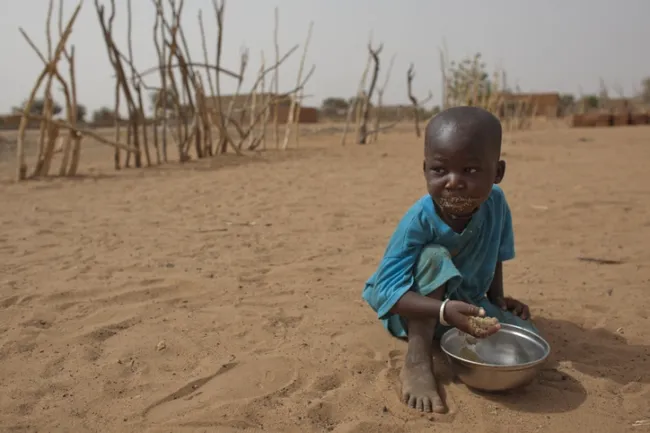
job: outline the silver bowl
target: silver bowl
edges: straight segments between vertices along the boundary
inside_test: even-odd
[[[503,391],[522,387],[529,384],[535,377],[550,354],[550,346],[542,337],[521,327],[507,324],[501,324],[501,329],[496,333],[484,339],[474,339],[458,329],[454,328],[446,332],[442,337],[440,342],[441,348],[446,355],[453,373],[464,383],[471,388],[484,391]]]

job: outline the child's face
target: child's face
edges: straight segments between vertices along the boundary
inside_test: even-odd
[[[468,140],[457,139],[450,137],[443,140],[438,140],[427,147],[425,152],[424,167],[424,173],[429,194],[445,216],[455,219],[468,219],[489,196],[494,183],[498,183],[502,180],[505,170],[505,162],[499,160],[499,155],[494,146],[485,145]]]

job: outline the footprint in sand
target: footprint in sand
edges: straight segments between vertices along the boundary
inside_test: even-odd
[[[385,431],[383,432],[398,433],[405,433],[406,431],[404,428],[393,425],[370,421],[355,421],[339,424],[331,433],[375,433]]]
[[[150,421],[159,422],[167,421],[193,413],[201,412],[208,408],[244,400],[248,401],[273,394],[289,388],[297,379],[298,375],[294,363],[291,359],[280,357],[264,358],[242,363],[235,362],[224,365],[213,374],[193,381],[151,405],[145,410],[144,414]]]

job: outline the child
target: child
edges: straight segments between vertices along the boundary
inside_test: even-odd
[[[432,347],[434,337],[438,338],[451,326],[481,339],[498,331],[498,323],[483,332],[474,330],[469,323],[469,316],[487,316],[537,332],[529,319],[528,306],[503,294],[502,262],[514,258],[514,238],[510,211],[503,192],[497,184],[502,181],[505,171],[505,161],[500,160],[502,129],[498,119],[483,109],[468,106],[451,108],[441,112],[430,121],[426,129],[423,170],[428,192],[407,211],[392,236],[377,270],[366,283],[363,296],[392,335],[399,338],[408,338],[408,347],[404,366],[401,373],[403,401],[410,407],[421,411],[443,413],[447,410],[438,394],[433,372]]]

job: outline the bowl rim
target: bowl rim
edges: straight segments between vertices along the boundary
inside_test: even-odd
[[[550,344],[540,335],[520,326],[503,323],[500,324],[501,328],[498,332],[505,328],[520,331],[541,342],[546,348],[544,356],[537,360],[521,364],[511,365],[506,365],[494,364],[472,361],[454,354],[447,350],[443,344],[444,341],[454,332],[458,333],[463,332],[455,328],[451,328],[444,333],[440,339],[440,347],[447,357],[468,365],[481,368],[488,368],[492,370],[496,369],[504,371],[514,371],[527,369],[543,363],[549,356],[551,352]]]

